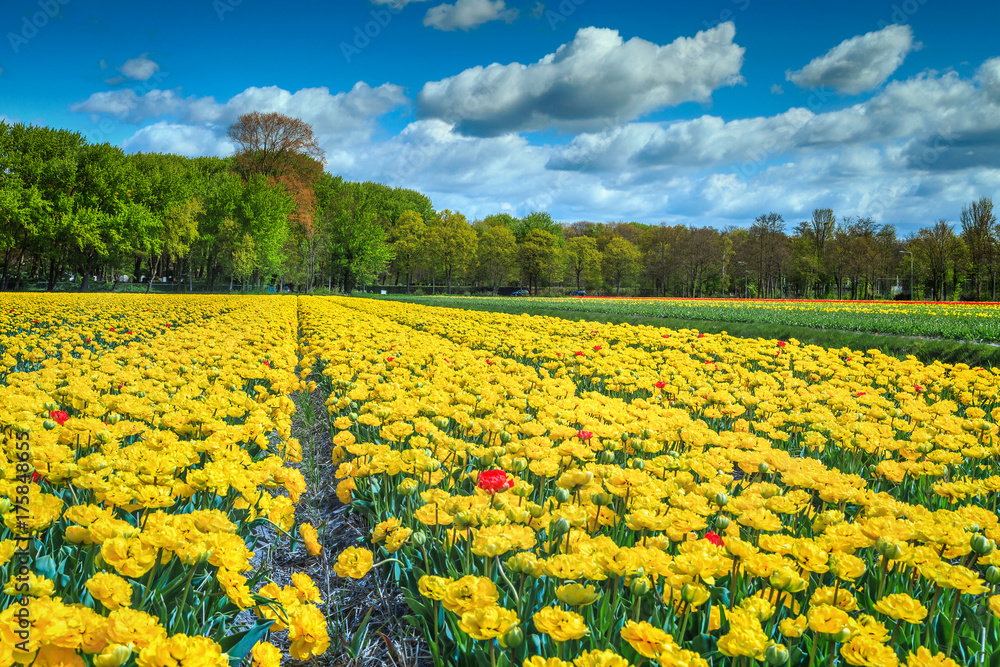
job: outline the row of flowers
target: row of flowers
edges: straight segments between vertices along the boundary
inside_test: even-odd
[[[999,370],[919,363],[869,351],[827,350],[790,341],[749,340],[654,328],[470,312],[364,300],[304,298],[300,323],[306,364],[320,370],[330,416],[340,498],[371,518],[371,540],[340,555],[338,574],[362,578],[379,559],[401,580],[414,621],[424,628],[438,664],[547,665],[741,665],[764,659],[770,664],[957,665],[985,660],[1000,642],[1000,555],[993,550],[1000,533],[996,511]]]
[[[0,466],[0,667],[16,664],[166,667],[235,664],[249,654],[261,667],[278,667],[283,653],[267,639],[275,632],[286,633],[290,656],[301,661],[323,654],[329,643],[318,587],[304,573],[294,573],[291,586],[268,582],[255,551],[255,525],[270,524],[280,545],[321,553],[316,529],[296,522],[295,505],[306,487],[304,477],[292,464],[302,459],[299,443],[291,436],[292,392],[309,389],[298,375],[297,304],[295,298],[26,295],[6,297],[0,319],[0,424],[5,436]],[[257,619],[248,622],[242,610],[252,610]]]
[[[980,341],[1000,342],[1000,303],[881,301],[820,301],[741,299],[673,299],[612,297],[561,299],[536,297],[531,300],[531,307],[618,315],[716,321],[765,323],[783,327],[788,325],[823,329]],[[476,308],[491,307],[504,311],[511,306],[509,298],[499,297],[421,297],[421,301],[463,306],[469,304]]]

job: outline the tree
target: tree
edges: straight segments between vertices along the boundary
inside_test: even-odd
[[[599,265],[600,257],[595,239],[587,236],[578,236],[569,239],[566,243],[566,253],[567,267],[574,279],[577,290],[581,290],[581,283],[589,278],[592,271]]]
[[[322,163],[325,159],[325,153],[320,147],[310,125],[304,121],[275,112],[265,113],[255,111],[239,115],[237,122],[229,126],[227,134],[236,146],[236,164],[245,177],[260,175],[277,178],[302,166],[295,158],[304,155]]]
[[[772,296],[778,292],[783,272],[788,262],[789,254],[787,243],[788,239],[784,232],[785,222],[780,214],[771,212],[757,217],[749,229],[750,255],[747,262],[757,277],[758,294],[767,297]]]
[[[393,247],[389,244],[385,231],[378,222],[373,192],[357,183],[344,184],[328,203],[321,223],[324,227],[327,253],[332,270],[338,275],[338,281],[346,293],[354,290],[357,286],[373,282],[376,277],[394,257]]]
[[[520,243],[528,233],[535,230],[539,230],[547,232],[558,239],[562,236],[562,228],[554,221],[549,213],[545,212],[533,212],[520,219],[512,230]]]
[[[605,280],[615,285],[616,295],[620,295],[621,283],[629,277],[634,275],[639,265],[640,254],[633,243],[620,237],[615,237],[607,245],[603,254],[603,266]]]
[[[492,287],[492,295],[497,295],[501,284],[509,275],[511,265],[516,255],[517,247],[515,236],[506,225],[496,225],[485,229],[479,239],[477,251],[479,265]]]
[[[932,227],[920,229],[908,247],[914,254],[915,263],[926,275],[935,299],[946,300],[945,291],[949,274],[956,270],[955,261],[961,255],[960,248],[964,243],[954,232],[954,226],[941,218]]]
[[[447,283],[447,290],[450,295],[454,276],[466,270],[475,256],[477,237],[463,214],[445,209],[430,223],[426,241],[432,256],[437,265],[444,270]]]
[[[519,243],[517,250],[517,258],[521,273],[522,284],[526,284],[533,294],[537,294],[539,278],[548,271],[551,265],[552,256],[555,251],[556,237],[550,232],[540,229],[533,229],[526,234]]]
[[[978,300],[982,298],[983,284],[992,277],[992,291],[995,295],[996,259],[999,233],[996,227],[997,220],[994,211],[991,197],[984,197],[962,208],[961,215],[962,236],[969,253],[969,276],[973,282],[973,298]]]
[[[189,254],[192,246],[198,239],[200,222],[205,212],[202,202],[196,198],[192,198],[184,202],[169,208],[163,217],[163,230],[162,241],[158,246],[156,265],[152,272],[147,290],[149,292],[155,275],[159,270],[160,260],[165,257],[168,261],[172,262]]]
[[[413,273],[422,255],[427,228],[422,215],[415,211],[407,210],[401,214],[393,230],[393,247],[395,254],[394,262],[397,270],[403,273],[406,278],[407,293],[409,293]]]

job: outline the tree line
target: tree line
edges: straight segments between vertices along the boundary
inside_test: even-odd
[[[43,282],[49,290],[72,273],[85,291],[95,276],[115,287],[121,282],[168,280],[191,289],[266,287],[275,289],[351,291],[363,287],[395,285],[407,291],[488,291],[496,294],[515,287],[556,294],[574,290],[621,295],[708,297],[900,298],[996,300],[1000,252],[1000,230],[989,196],[963,206],[956,223],[942,219],[903,238],[894,227],[867,217],[837,217],[832,209],[816,209],[809,220],[787,223],[779,213],[763,213],[747,228],[652,225],[629,222],[559,224],[543,211],[517,217],[503,212],[470,222],[460,211],[435,211],[429,198],[415,190],[347,181],[324,171],[324,156],[308,124],[280,114],[243,114],[228,132],[237,152],[230,158],[195,158],[158,154],[127,154],[108,144],[88,144],[78,132],[0,122],[0,289],[15,289]]]

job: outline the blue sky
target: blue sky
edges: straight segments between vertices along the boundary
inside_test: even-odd
[[[225,155],[232,151],[224,132],[237,115],[249,110],[278,111],[311,122],[325,149],[330,173],[418,189],[431,196],[436,207],[462,211],[471,219],[500,211],[548,210],[557,220],[634,221],[741,227],[768,210],[781,213],[790,224],[809,217],[814,208],[831,207],[838,217],[869,215],[906,233],[944,218],[956,221],[963,205],[981,196],[1000,196],[1000,3],[921,0],[810,2],[731,0],[691,3],[589,0],[340,0],[336,3],[248,0],[178,0],[168,3],[86,2],[82,0],[9,0],[0,10],[0,118],[79,130],[93,141],[108,141],[127,150]]]

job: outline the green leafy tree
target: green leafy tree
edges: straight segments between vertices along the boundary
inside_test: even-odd
[[[479,238],[477,252],[480,269],[487,278],[492,288],[493,295],[497,295],[501,284],[507,279],[510,273],[510,269],[517,252],[516,238],[510,229],[506,225],[501,224],[485,228]]]
[[[371,283],[393,258],[394,253],[383,228],[379,223],[375,196],[371,190],[359,184],[344,184],[334,192],[326,203],[321,222],[326,238],[326,251],[330,261],[330,265],[344,291],[349,292],[364,284]]]
[[[450,295],[454,277],[465,271],[471,264],[475,257],[477,238],[475,233],[463,214],[445,210],[429,223],[426,242],[435,265],[443,270],[447,283],[447,290]]]
[[[539,279],[549,271],[553,255],[556,251],[556,235],[541,229],[533,229],[526,234],[518,244],[517,259],[521,274],[522,284],[526,284],[533,294],[537,294]]]
[[[578,236],[569,239],[566,243],[566,265],[575,282],[576,288],[581,290],[581,285],[586,283],[591,276],[599,267],[601,258],[597,248],[596,240],[592,237],[586,236]]]
[[[602,258],[604,277],[607,282],[614,285],[616,290],[616,295],[620,295],[620,290],[622,282],[635,275],[639,266],[640,254],[634,243],[620,237],[615,237],[609,242],[604,251]]]
[[[424,241],[427,231],[427,226],[421,214],[416,211],[406,210],[399,217],[393,230],[393,239],[392,243],[395,256],[394,263],[397,270],[405,276],[407,289],[409,294],[414,269],[419,265],[424,249]]]

